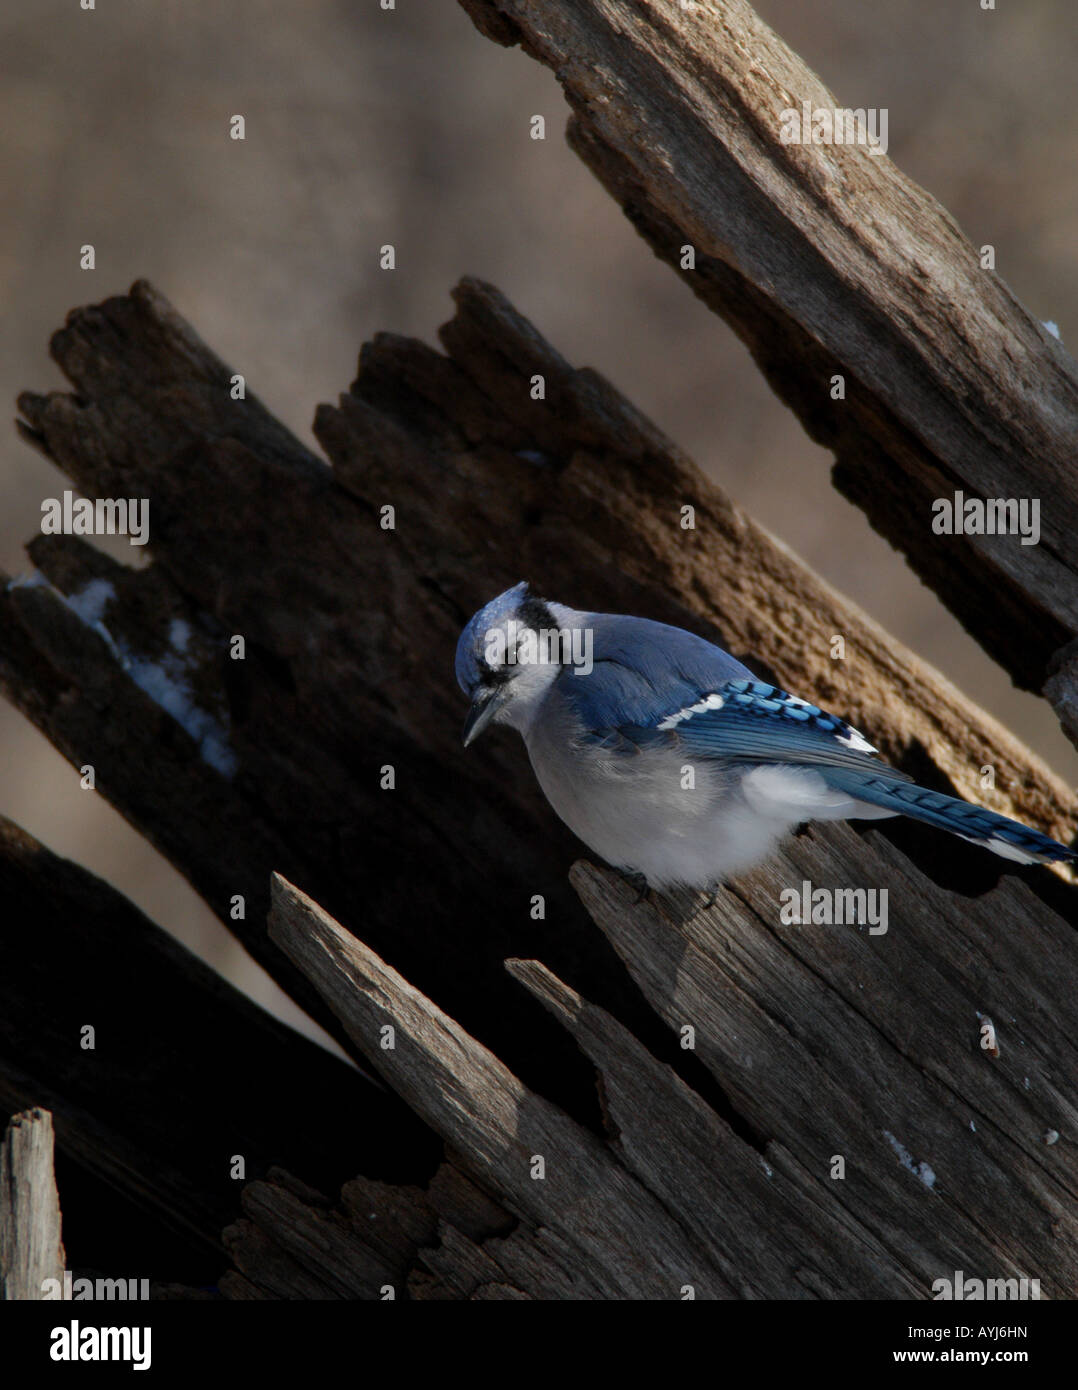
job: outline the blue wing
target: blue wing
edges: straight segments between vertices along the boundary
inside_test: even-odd
[[[594,666],[586,676],[567,670],[556,681],[557,694],[571,706],[577,727],[592,744],[626,757],[659,745],[693,757],[749,764],[784,764],[812,767],[832,789],[846,792],[852,799],[947,830],[1016,862],[1078,861],[1078,852],[1026,826],[978,806],[916,785],[907,775],[877,759],[876,750],[847,722],[756,678],[747,668],[720,648],[682,630],[640,619],[592,614],[587,616],[594,631]]]
[[[662,743],[692,757],[756,764],[777,763],[812,767],[832,789],[844,791],[858,801],[944,829],[1020,863],[1078,861],[1078,852],[1027,826],[979,806],[916,785],[908,775],[881,762],[863,736],[843,720],[764,682],[735,678],[716,689],[697,688],[691,701],[672,710],[651,724],[592,729],[592,737],[599,745],[628,752]]]
[[[618,728],[653,727],[681,703],[689,704],[699,699],[701,691],[715,691],[734,679],[755,680],[751,671],[721,648],[686,631],[657,622],[619,615],[588,614],[587,628],[592,631],[594,667],[584,675],[568,670],[558,679],[559,695],[571,705],[581,726],[601,739]]]
[[[792,763],[827,768],[844,768],[868,771],[887,780],[910,781],[909,776],[880,762],[876,751],[860,732],[841,719],[778,688],[759,681],[734,680],[715,692],[710,692],[659,721],[652,733],[670,734],[675,745],[696,756],[759,763]]]
[[[616,656],[610,671],[594,672],[600,679],[590,691],[581,690],[576,702],[579,715],[594,742],[608,748],[664,745],[682,751],[688,756],[755,763],[788,763],[865,771],[890,782],[909,782],[907,775],[880,762],[873,747],[848,723],[772,685],[754,679],[744,667],[708,643],[702,645],[726,660],[708,663],[707,670],[679,668],[672,675],[668,664],[660,681],[648,684],[643,694],[634,688],[635,667],[626,669],[623,655]],[[585,688],[590,682],[582,677],[578,683]],[[638,655],[635,642],[631,654]]]

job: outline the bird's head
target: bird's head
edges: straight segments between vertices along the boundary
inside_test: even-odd
[[[562,630],[571,611],[544,601],[524,581],[492,600],[471,617],[458,640],[455,664],[457,681],[472,703],[462,734],[467,747],[492,720],[522,727],[561,668],[560,647],[542,635]]]

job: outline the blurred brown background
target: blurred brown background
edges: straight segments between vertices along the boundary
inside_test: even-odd
[[[1018,693],[829,483],[829,461],[770,394],[741,345],[650,252],[562,140],[566,109],[555,79],[528,58],[485,41],[453,0],[401,0],[388,12],[375,0],[102,0],[93,12],[70,0],[41,0],[0,17],[0,143],[6,195],[0,242],[5,307],[0,392],[12,411],[17,390],[61,387],[45,345],[69,308],[124,291],[135,277],[148,276],[265,403],[307,443],[315,404],[335,398],[352,380],[360,341],[383,329],[426,337],[452,313],[447,291],[464,272],[494,281],[571,361],[600,369],[772,532],[1033,746],[1068,781],[1078,780],[1078,759],[1043,702]],[[976,244],[995,244],[999,272],[1035,316],[1058,323],[1065,343],[1078,342],[1078,186],[1072,92],[1078,53],[1078,9],[1073,0],[1026,0],[986,13],[976,0],[759,0],[758,10],[828,83],[840,105],[888,107],[891,158],[942,201]],[[22,717],[0,704],[3,810],[56,850],[100,873],[257,998],[293,1019],[296,1012],[250,962],[177,874],[96,795],[80,791],[75,774]],[[60,495],[67,481],[8,431],[0,453],[0,564],[11,573],[27,568],[21,546],[39,529],[41,498]],[[396,272],[378,269],[378,247],[397,246]],[[246,116],[246,141],[227,138],[231,114]],[[79,247],[96,246],[97,269],[79,270]],[[547,141],[529,139],[529,118],[546,116]],[[123,541],[109,549],[129,563],[136,552]]]

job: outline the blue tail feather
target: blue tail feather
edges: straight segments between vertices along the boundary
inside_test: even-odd
[[[1078,862],[1078,852],[1023,824],[971,803],[907,782],[901,782],[865,772],[842,769],[826,770],[827,783],[881,809],[891,810],[953,833],[1005,857],[1029,863],[1061,861]]]

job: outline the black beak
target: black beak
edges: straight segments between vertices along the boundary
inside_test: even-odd
[[[482,687],[476,692],[463,729],[463,743],[466,748],[478,737],[494,717],[505,701],[508,693],[506,686],[499,687]]]

